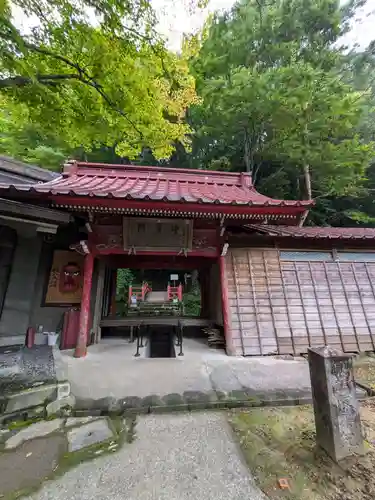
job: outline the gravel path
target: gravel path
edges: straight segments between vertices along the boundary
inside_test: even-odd
[[[138,417],[135,440],[130,444],[126,444],[119,452],[80,465],[57,480],[46,483],[39,492],[31,496],[27,500],[124,500],[222,500],[265,500],[266,498],[256,486],[244,463],[232,436],[224,413],[191,413],[193,414],[153,415]]]

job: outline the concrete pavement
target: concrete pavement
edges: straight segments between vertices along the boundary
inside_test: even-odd
[[[57,480],[45,483],[40,491],[26,498],[26,500],[117,500],[228,500],[266,500],[266,498],[254,483],[253,479],[242,459],[224,413],[203,413],[168,415],[150,415],[137,417],[136,433],[135,440],[116,453],[80,465]]]
[[[61,364],[70,383],[73,394],[78,398],[97,400],[101,398],[112,397],[117,399],[134,396],[142,398],[152,395],[165,396],[169,394],[182,394],[188,391],[199,391],[203,393],[241,391],[247,390],[251,394],[257,395],[262,393],[271,396],[279,392],[309,396],[311,391],[308,364],[304,359],[288,360],[271,357],[256,358],[228,357],[223,352],[210,349],[198,340],[184,339],[184,356],[173,358],[156,358],[134,357],[135,345],[121,339],[104,341],[99,344],[89,347],[87,357],[79,359],[73,358],[73,351],[61,351]]]

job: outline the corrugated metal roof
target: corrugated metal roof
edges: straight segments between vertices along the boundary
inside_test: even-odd
[[[55,195],[70,195],[84,197],[125,199],[135,200],[215,204],[259,206],[309,207],[313,205],[313,201],[294,201],[276,200],[258,193],[252,184],[250,175],[245,173],[232,173],[203,170],[195,170],[124,165],[96,164],[75,162],[67,165],[63,175],[57,179],[43,184],[24,186],[5,186],[0,183],[0,191],[12,187],[18,191],[50,194]]]
[[[348,239],[346,240],[355,239],[375,239],[375,228],[347,227],[313,227],[305,226],[307,227],[264,225],[253,224],[246,226],[271,236],[291,237],[296,238],[327,239]]]

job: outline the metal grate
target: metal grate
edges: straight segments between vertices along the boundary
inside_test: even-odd
[[[375,253],[365,252],[338,252],[337,255],[339,261],[363,262],[374,262],[375,260]]]
[[[280,251],[280,260],[285,261],[323,261],[328,262],[333,261],[333,257],[331,252],[306,251]]]

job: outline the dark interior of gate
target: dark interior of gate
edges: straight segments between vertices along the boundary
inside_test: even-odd
[[[145,357],[173,357],[184,354],[184,339],[193,338],[202,345],[209,345],[208,331],[216,331],[216,336],[220,335],[221,342],[216,338],[215,347],[225,348],[224,340],[219,266],[215,259],[197,259],[177,256],[127,257],[120,257],[116,259],[112,256],[108,261],[105,272],[101,318],[101,338],[123,338],[134,344],[135,356],[145,347]]]

